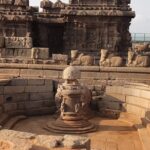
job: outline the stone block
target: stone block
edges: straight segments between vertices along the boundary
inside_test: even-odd
[[[121,94],[111,93],[107,94],[106,94],[104,98],[105,99],[111,101],[116,101],[125,102],[126,100],[126,96]]]
[[[126,96],[126,103],[129,104],[135,105],[146,109],[149,107],[150,100],[149,99],[139,98],[141,97],[130,96]]]
[[[0,105],[3,105],[4,101],[4,95],[0,95]]]
[[[40,115],[45,115],[54,114],[56,112],[57,108],[55,106],[51,107],[43,107],[31,108],[33,109],[29,108],[25,110],[25,114],[28,116],[30,116],[37,115],[35,116]]]
[[[140,93],[140,97],[145,98],[150,100],[150,89],[149,91],[147,90],[140,90],[141,92]]]
[[[130,88],[124,88],[123,90],[126,96],[127,95],[139,97],[141,96],[141,90],[140,89]]]
[[[53,100],[47,99],[48,100],[43,100],[43,106],[46,107],[51,107],[56,106],[54,99]]]
[[[63,142],[63,146],[67,148],[78,149],[83,149],[90,150],[91,149],[90,144],[91,142],[89,138],[81,136],[69,135],[65,135],[64,138]]]
[[[26,76],[24,77],[43,77],[43,70],[41,69],[42,70],[30,69],[21,69],[20,72],[20,76],[22,77]]]
[[[31,49],[20,48],[16,49],[18,48],[14,49],[16,48],[8,48],[6,49],[1,49],[1,57],[4,58],[8,58],[12,57],[19,58],[30,58],[31,56]]]
[[[5,52],[6,54],[6,49],[4,48],[0,48],[0,58],[4,58],[6,56]]]
[[[45,81],[44,79],[28,79],[28,85],[44,85]]]
[[[4,48],[5,44],[5,38],[2,36],[0,36],[0,48]]]
[[[11,94],[20,93],[24,93],[25,91],[25,86],[5,86],[4,89],[4,94]]]
[[[53,78],[58,79],[62,78],[62,72],[61,71],[53,70],[43,70],[43,76],[49,78]]]
[[[15,49],[14,52],[14,57],[18,57],[29,58],[31,57],[31,49],[30,48],[26,49],[28,48],[24,49],[23,48],[21,49]]]
[[[3,112],[3,108],[4,107],[0,106],[0,114],[4,113]]]
[[[28,85],[28,80],[27,79],[19,78],[15,78],[11,80],[11,85],[14,86],[24,86]]]
[[[34,93],[39,93],[37,92],[41,93],[39,92],[43,93],[44,91],[44,93],[48,92],[52,92],[52,90],[51,86],[26,86],[25,88],[25,92]]]
[[[53,86],[54,80],[49,79],[45,79],[45,85],[51,86],[53,89]]]
[[[124,92],[124,88],[121,86],[107,86],[106,89],[106,93],[110,93],[121,94],[126,94]]]
[[[25,93],[13,94],[14,93],[10,94],[4,95],[4,99],[5,103],[16,102],[24,101],[28,101],[29,99],[29,93]]]
[[[28,102],[25,102],[25,109],[30,109],[37,108],[41,108],[43,105],[43,101],[32,101]]]
[[[17,110],[24,110],[25,108],[25,102],[21,102],[17,103]]]
[[[4,106],[4,112],[9,112],[17,110],[17,103],[5,103]]]
[[[62,64],[67,64],[68,62],[68,55],[58,54],[52,54],[52,61],[53,59],[55,63]]]
[[[30,37],[5,37],[5,44],[6,48],[12,48],[19,49],[26,48],[24,49],[28,48],[26,49],[31,48],[32,48],[32,38]]]
[[[141,118],[145,117],[146,109],[135,105],[127,104],[126,107],[127,112],[132,113]]]
[[[122,102],[116,101],[114,101],[116,100],[111,98],[110,100],[106,98],[105,100],[105,98],[103,99],[105,108],[116,110],[122,110],[123,109],[122,106]]]
[[[11,76],[11,75],[15,76],[19,76],[20,74],[19,69],[0,69],[0,74],[3,75],[7,75]]]
[[[32,47],[31,54],[31,58],[34,59],[49,59],[49,48],[44,48],[34,47],[33,49]]]
[[[32,101],[37,100],[38,101],[39,100],[43,100],[47,99],[51,100],[54,99],[54,95],[53,92],[45,92],[43,93],[30,93],[30,99],[31,101],[34,100]]]
[[[0,94],[3,94],[4,92],[4,87],[2,86],[0,86]]]

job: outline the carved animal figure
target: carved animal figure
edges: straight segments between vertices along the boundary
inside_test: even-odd
[[[15,0],[14,5],[21,6],[29,6],[29,0]]]
[[[0,4],[5,4],[12,5],[13,4],[13,0],[0,0]]]
[[[79,53],[78,50],[71,50],[71,65],[81,65],[90,66],[94,65],[94,57],[90,56],[91,55],[86,55],[83,53]]]
[[[135,52],[130,49],[129,48],[128,55],[128,59],[127,66],[136,67],[148,67],[150,64],[150,60],[149,56],[147,56],[137,55]]]
[[[138,52],[138,53],[146,51],[150,51],[150,43],[145,43],[143,44],[135,44],[133,47],[134,51]]]
[[[108,53],[110,52],[106,49],[101,49],[101,55],[99,63],[100,66],[107,67],[121,67],[123,64],[123,59],[119,56],[114,56],[111,54]]]

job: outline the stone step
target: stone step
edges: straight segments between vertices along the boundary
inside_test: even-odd
[[[120,114],[119,120],[125,122],[126,122],[137,129],[141,128],[143,125],[142,124],[142,120],[137,116],[131,113],[123,112]]]
[[[150,150],[150,134],[147,129],[148,128],[140,128],[142,129],[138,129],[139,136],[142,144],[143,150]]]
[[[16,123],[27,118],[27,117],[23,115],[18,115],[20,116],[15,116],[13,117],[9,120],[8,121],[4,126],[3,128],[6,129],[12,129],[15,125]]]
[[[56,111],[57,110],[55,106],[51,107],[43,107],[39,109],[40,108],[36,109],[37,108],[33,109],[27,109],[25,113],[25,115],[30,116],[35,116],[33,115],[37,116],[35,115],[41,115],[54,114]]]
[[[0,116],[0,126],[2,126],[3,128],[3,126],[9,119],[10,118],[8,114],[3,114],[1,115]]]

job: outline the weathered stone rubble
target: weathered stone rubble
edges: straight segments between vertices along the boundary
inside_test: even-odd
[[[65,147],[67,149],[78,149],[82,148],[88,150],[90,150],[90,139],[86,137],[69,135],[61,136],[44,135],[40,135],[24,132],[15,131],[11,130],[0,130],[0,149],[3,150],[39,150],[37,149],[44,150],[51,150],[55,148],[56,148],[60,149]]]

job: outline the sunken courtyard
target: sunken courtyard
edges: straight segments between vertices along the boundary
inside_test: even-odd
[[[135,13],[130,6],[130,0],[70,0],[68,5],[59,0],[54,3],[49,0],[41,0],[40,8],[29,5],[29,0],[0,0],[0,150],[150,150],[150,43],[133,43],[129,29],[131,21],[135,17]]]

